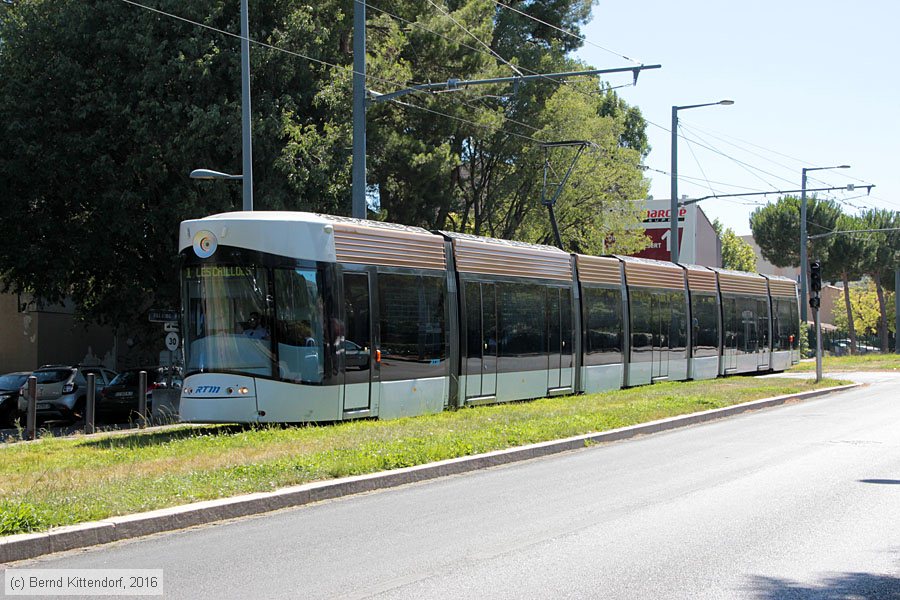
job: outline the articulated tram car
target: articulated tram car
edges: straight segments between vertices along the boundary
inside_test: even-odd
[[[217,215],[181,223],[185,378],[181,401],[181,419],[194,422],[298,422],[333,421],[364,417],[392,418],[438,412],[447,408],[604,390],[668,380],[705,379],[730,374],[784,370],[799,361],[798,294],[793,280],[626,257],[572,255],[551,247],[316,214],[281,212],[243,212]]]

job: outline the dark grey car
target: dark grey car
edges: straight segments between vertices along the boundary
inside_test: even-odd
[[[87,393],[86,375],[92,372],[95,376],[96,390],[99,395],[116,373],[110,370],[95,366],[54,366],[41,367],[32,373],[37,379],[37,416],[39,420],[63,419],[74,422],[83,419]],[[23,387],[19,399],[19,409],[23,414],[28,407]]]
[[[19,416],[18,405],[19,390],[26,383],[28,376],[32,373],[29,371],[24,372],[16,372],[0,375],[0,427],[10,427],[14,426],[17,416]]]

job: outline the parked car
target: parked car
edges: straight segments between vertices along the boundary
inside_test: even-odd
[[[850,354],[851,343],[849,339],[838,339],[831,342],[831,351],[834,356],[845,356]],[[877,353],[881,351],[879,348],[869,345],[861,343],[856,344],[857,354]]]
[[[46,420],[61,419],[73,422],[83,419],[87,393],[86,374],[95,374],[96,393],[99,394],[118,373],[98,366],[86,366],[46,365],[34,371],[33,375],[37,378],[37,390],[36,407],[38,420]],[[26,390],[24,385],[20,390],[19,401],[19,409],[23,414],[27,409]]]
[[[163,367],[144,367],[125,370],[118,374],[103,391],[98,397],[96,407],[98,418],[118,420],[122,418],[132,420],[138,417],[139,393],[139,375],[141,371],[147,371],[147,410],[149,414],[152,409],[153,403],[153,391],[159,389],[166,389],[170,387],[177,389],[181,387],[181,378],[177,374],[172,377],[170,385],[168,381],[167,369]]]
[[[345,360],[345,364],[346,368],[355,367],[361,370],[369,369],[369,359],[370,355],[368,349],[365,349],[356,343],[350,340],[344,340],[343,345]]]
[[[31,371],[25,372],[16,372],[0,375],[0,427],[13,427],[18,414],[18,402],[19,390],[26,382],[31,373]]]

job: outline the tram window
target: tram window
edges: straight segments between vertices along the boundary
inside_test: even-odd
[[[725,346],[731,350],[744,352],[744,340],[743,329],[741,325],[741,302],[739,298],[733,297],[723,297],[723,325],[725,337]]]
[[[441,277],[379,273],[378,278],[380,320],[381,378],[384,382],[442,376],[447,374],[447,357],[445,327],[445,279]]]
[[[586,311],[587,337],[586,341],[585,364],[589,366],[622,362],[623,332],[622,303],[622,295],[619,289],[584,287],[583,294]]]
[[[685,291],[670,291],[665,296],[668,305],[667,318],[669,324],[667,345],[670,350],[685,350],[687,343],[686,327],[687,319],[687,311]]]
[[[790,315],[789,322],[788,334],[793,336],[791,347],[794,351],[799,349],[800,327],[799,306],[796,300],[788,300]]]
[[[465,297],[466,325],[466,357],[478,360],[477,368],[481,369],[480,361],[485,350],[483,347],[485,335],[483,331],[483,303],[481,282],[464,282]]]
[[[726,304],[727,308],[726,319],[730,328],[728,333],[732,335],[734,340],[734,346],[740,353],[755,353],[758,349],[756,299],[747,297],[736,297]]]
[[[693,356],[698,357],[716,356],[718,352],[718,345],[719,335],[716,297],[714,295],[693,293],[691,297],[692,312]]]
[[[757,328],[758,344],[761,350],[767,350],[769,346],[769,312],[768,299],[756,299]]]
[[[653,345],[652,292],[632,289],[630,295],[631,353],[631,359],[637,362],[652,360],[651,352]]]
[[[187,315],[185,338],[186,371],[222,370],[272,376],[271,334],[271,315],[269,311],[268,272],[262,268],[220,265],[187,267],[184,272]]]
[[[774,346],[775,350],[791,350],[795,345],[797,334],[797,326],[794,322],[794,314],[796,314],[796,310],[792,311],[792,305],[795,306],[796,302],[792,302],[786,299],[778,298],[772,300],[775,307],[774,314]]]
[[[324,319],[321,274],[313,269],[296,268],[291,270],[279,269],[275,271],[276,316],[279,366],[279,376],[284,379],[312,383],[321,383],[324,376]]]
[[[498,370],[502,372],[515,372],[547,369],[546,348],[546,315],[547,287],[536,284],[516,283],[498,283],[498,319],[500,364]]]

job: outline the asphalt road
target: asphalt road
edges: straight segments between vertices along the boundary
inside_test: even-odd
[[[900,376],[868,374],[870,386],[845,393],[634,440],[262,516],[15,564],[22,568],[163,568],[166,598],[754,598],[900,598]]]

